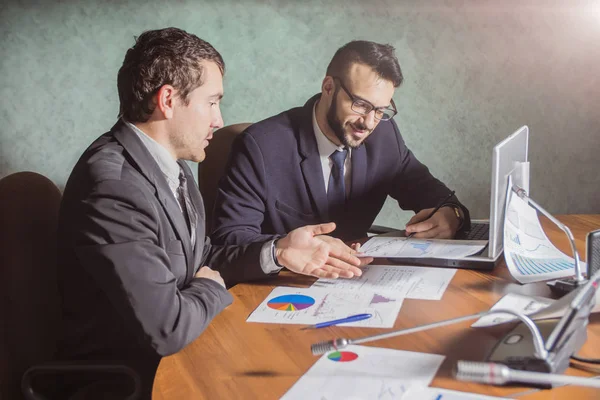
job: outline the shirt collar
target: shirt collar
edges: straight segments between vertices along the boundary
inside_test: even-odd
[[[180,166],[179,165],[166,148],[149,136],[136,126],[128,121],[124,121],[137,135],[145,146],[156,162],[164,175],[172,192],[176,192],[179,185]]]

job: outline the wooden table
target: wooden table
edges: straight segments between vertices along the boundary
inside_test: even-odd
[[[338,337],[355,338],[391,331],[386,329],[335,327],[316,330],[300,331],[298,325],[247,323],[246,318],[267,296],[275,286],[309,287],[315,279],[287,273],[265,282],[238,285],[230,290],[234,298],[233,304],[216,317],[204,333],[181,352],[162,359],[157,372],[153,392],[153,399],[278,399],[319,359],[310,352],[310,344]],[[570,386],[540,391],[524,387],[498,387],[458,381],[453,378],[452,371],[458,360],[483,360],[498,339],[511,329],[506,326],[479,329],[469,328],[472,321],[366,344],[372,346],[445,355],[445,360],[431,384],[436,387],[500,396],[517,395],[524,399],[600,399],[600,390]],[[405,299],[393,329],[407,328],[487,310],[506,293],[515,293],[552,297],[549,290],[544,283],[521,285],[511,279],[503,261],[491,272],[480,272],[472,270],[458,270],[441,301]],[[600,215],[565,215],[558,218],[571,228],[576,239],[580,255],[585,258],[585,234],[600,227]],[[588,329],[588,340],[580,352],[582,356],[600,358],[600,314],[591,317]],[[543,221],[544,228],[557,247],[570,254],[570,248],[565,235],[548,221]],[[600,374],[600,368],[588,367],[588,372],[570,367],[566,373],[570,375],[591,376]]]

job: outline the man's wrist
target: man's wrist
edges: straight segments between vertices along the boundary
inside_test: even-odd
[[[464,225],[465,220],[464,217],[463,212],[461,208],[455,204],[451,203],[447,203],[449,204],[445,204],[441,207],[447,207],[453,210],[453,212],[459,223],[458,227],[457,227],[456,231],[459,231]]]
[[[278,258],[277,244],[280,239],[280,238],[273,240],[272,249],[272,254],[273,260],[276,266],[280,268],[284,268],[284,266],[283,265],[279,263]]]

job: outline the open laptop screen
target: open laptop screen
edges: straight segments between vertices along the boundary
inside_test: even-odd
[[[489,257],[494,258],[502,252],[503,248],[503,233],[504,211],[505,206],[508,177],[510,175],[515,183],[529,192],[528,145],[528,141],[529,131],[527,126],[523,126],[495,146],[493,152],[491,185],[490,206],[490,210]]]

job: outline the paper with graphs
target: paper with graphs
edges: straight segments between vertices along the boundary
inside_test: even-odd
[[[371,257],[406,258],[458,258],[465,257],[481,252],[486,245],[488,241],[462,240],[418,239],[379,235],[371,237],[362,247],[360,251],[362,255]]]
[[[429,385],[443,361],[445,356],[433,354],[421,353],[363,346],[349,346],[341,350],[323,355],[295,384],[281,399],[294,400],[316,399],[323,400],[346,399],[360,400],[385,399],[396,400],[404,399],[404,395],[411,387],[425,387]]]
[[[340,326],[351,326],[389,328],[393,327],[397,316],[401,308],[405,293],[401,293],[397,296],[393,296],[386,293],[329,290],[321,288],[304,288],[276,287],[268,296],[252,313],[246,322],[254,322],[288,324],[315,324],[348,317],[353,315],[365,313],[373,314],[371,318],[354,322],[346,323]]]
[[[521,284],[562,278],[574,275],[574,259],[557,249],[548,238],[541,225],[535,209],[508,188],[504,226],[504,250],[506,263],[511,274]],[[581,262],[582,272],[586,271],[586,264]]]
[[[332,290],[353,291],[370,291],[389,294],[397,296],[402,293],[406,293],[406,298],[432,300],[440,300],[456,272],[456,269],[436,268],[430,267],[396,266],[368,265],[362,268],[362,276],[349,279],[331,279],[321,278],[311,286],[315,288],[321,287]]]
[[[508,293],[500,299],[497,303],[492,306],[491,310],[504,309],[521,313],[527,315],[531,315],[546,308],[555,302],[555,300],[545,298],[533,297],[512,293]],[[503,313],[484,315],[470,326],[475,327],[485,327],[497,325],[516,320],[516,317],[511,314]]]

